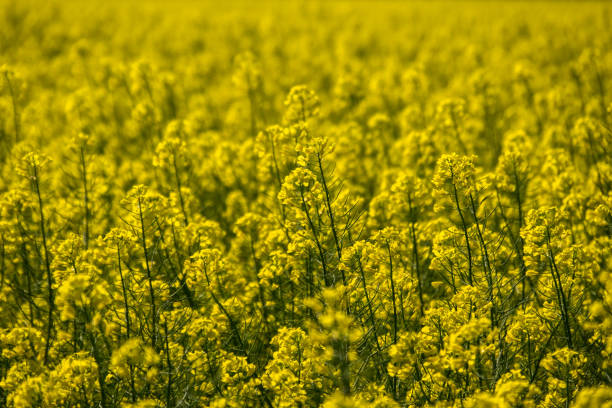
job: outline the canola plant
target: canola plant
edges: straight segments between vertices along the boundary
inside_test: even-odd
[[[0,407],[270,407],[405,407],[612,407],[612,30],[608,3],[370,2],[103,2],[2,0],[0,14]]]

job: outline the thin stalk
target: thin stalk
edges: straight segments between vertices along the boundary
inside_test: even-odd
[[[458,198],[458,192],[455,184],[453,180],[454,199],[458,213],[460,217],[462,224],[463,231],[467,249],[468,259],[468,283],[473,287],[473,276],[472,259],[471,246],[470,246],[466,222],[461,209]],[[454,180],[454,174],[451,168],[451,174]]]
[[[145,260],[145,264],[150,296],[151,303],[152,323],[152,331],[151,335],[152,347],[156,350],[157,313],[156,306],[156,302],[154,290],[152,282],[152,275],[149,263],[149,257],[148,250],[146,242],[146,238],[144,222],[144,218],[142,210],[141,198],[138,196],[138,205],[140,221],[141,231],[141,236],[143,249]]]
[[[126,337],[129,338],[131,331],[131,325],[128,300],[125,280],[122,272],[121,261],[120,248],[117,244],[117,250],[118,270],[120,277],[121,282],[123,299],[124,303],[124,308],[126,323]]]
[[[378,337],[376,326],[375,318],[372,306],[372,304],[367,287],[365,275],[361,261],[362,260],[358,258],[357,263],[361,277],[362,285],[364,292],[367,304],[369,315],[370,322],[372,326],[372,331],[377,349],[378,357],[380,361],[382,354],[382,349]],[[379,361],[379,365],[383,365],[380,363]],[[376,370],[378,371],[379,366]]]
[[[184,218],[184,222],[186,226],[189,223],[185,207],[184,199],[182,193],[181,183],[179,175],[178,167],[177,163],[176,154],[173,154],[173,164],[176,186],[177,184],[177,190],[179,198],[181,209]]]
[[[47,328],[45,344],[44,360],[44,364],[48,365],[49,353],[51,346],[51,338],[53,327],[53,314],[55,307],[53,285],[53,278],[50,266],[50,261],[49,252],[47,244],[47,238],[42,197],[41,197],[38,173],[38,166],[33,167],[34,176],[33,181],[35,192],[37,196],[39,206],[40,229],[42,237],[42,241],[44,252],[44,259],[46,271],[47,287],[48,291],[47,296],[48,305]]]
[[[567,344],[568,348],[573,349],[569,316],[567,302],[562,285],[560,273],[559,273],[551,247],[550,238],[550,233],[547,228],[547,242],[549,257],[549,266],[557,294],[558,299],[561,310],[562,318],[567,339]]]
[[[393,307],[393,315],[394,339],[393,344],[397,343],[398,335],[397,337],[398,329],[398,323],[396,302],[395,287],[393,273],[393,263],[391,251],[389,242],[387,240],[387,248],[389,259],[389,274],[391,290],[392,301]]]
[[[80,154],[81,172],[83,187],[83,193],[84,207],[85,213],[83,242],[86,250],[88,248],[89,236],[90,211],[89,206],[89,202],[87,180],[87,170],[85,160],[85,156],[83,146],[80,149]]]
[[[170,357],[168,337],[168,333],[167,322],[164,322],[163,325],[164,328],[165,346],[166,361],[168,372],[168,377],[166,387],[166,407],[170,408],[175,406],[172,390],[173,379],[172,376],[173,369],[172,361]]]
[[[313,235],[314,240],[318,250],[322,265],[324,281],[327,287],[331,286],[331,282],[329,280],[326,262],[323,250],[320,242],[315,228],[309,213],[308,208],[305,201],[304,195],[302,190],[300,189],[301,200],[303,206],[303,210],[306,215],[309,226]]]
[[[417,287],[418,291],[420,308],[420,313],[422,317],[424,314],[424,306],[423,293],[421,279],[420,262],[418,249],[418,245],[415,228],[415,215],[410,195],[408,195],[408,202],[410,214],[410,229],[412,242],[413,254],[413,258],[414,264],[417,280]]]

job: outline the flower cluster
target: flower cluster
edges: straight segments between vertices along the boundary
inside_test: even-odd
[[[221,3],[95,2],[72,7],[69,2],[31,0],[0,3],[0,406],[12,408],[49,407],[154,408],[474,407],[577,408],[612,406],[612,64],[610,5],[602,3],[505,4],[501,5],[394,2],[274,2],[242,12]]]

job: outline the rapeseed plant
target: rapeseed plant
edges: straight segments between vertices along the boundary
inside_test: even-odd
[[[178,3],[172,7],[157,2],[81,4],[31,0],[0,3],[0,405],[15,408],[44,407],[270,407],[497,407],[612,407],[612,119],[609,5],[601,3],[406,4],[397,2],[355,3],[271,3],[264,6]]]

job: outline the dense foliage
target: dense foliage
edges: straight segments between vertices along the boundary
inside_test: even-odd
[[[227,4],[168,3],[1,1],[0,10],[0,405],[11,407],[501,407],[612,407],[612,95],[612,30],[608,4],[356,2]]]

